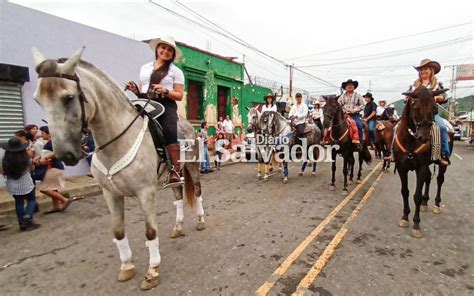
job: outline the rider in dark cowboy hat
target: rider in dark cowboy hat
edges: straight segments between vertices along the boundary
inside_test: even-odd
[[[360,112],[364,109],[364,101],[362,97],[359,93],[355,92],[355,90],[358,86],[358,81],[354,81],[350,79],[341,84],[341,86],[345,91],[343,95],[338,99],[338,101],[342,107],[344,112],[352,118],[356,123],[358,131],[359,139],[361,146],[363,141],[363,124],[362,120],[360,116]]]
[[[177,137],[177,128],[178,118],[176,101],[181,101],[184,93],[184,77],[183,72],[172,62],[178,62],[182,55],[180,50],[172,37],[164,37],[149,41],[149,45],[155,56],[155,60],[142,66],[140,73],[140,87],[131,81],[127,81],[127,89],[132,91],[139,97],[147,97],[159,102],[165,107],[165,112],[158,119],[163,129],[164,135],[166,139],[166,147],[172,166],[168,168],[169,172],[165,187],[174,187],[183,184],[180,174],[180,164],[179,160],[180,154],[180,147]]]
[[[368,92],[362,97],[366,100],[366,104],[364,110],[364,120],[367,123],[369,132],[369,137],[372,147],[375,148],[376,132],[375,128],[376,124],[376,117],[377,105],[374,101],[373,95],[369,92]]]

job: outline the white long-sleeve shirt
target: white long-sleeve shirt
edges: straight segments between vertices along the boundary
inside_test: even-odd
[[[308,108],[306,104],[304,103],[300,103],[302,104],[294,104],[291,108],[289,115],[290,119],[292,116],[296,116],[294,122],[296,125],[300,124],[304,124],[306,120],[306,118],[308,114]]]
[[[318,108],[314,108],[312,111],[312,117],[314,120],[319,119],[322,121],[324,116],[323,114],[323,110],[322,108],[316,109]]]
[[[271,107],[268,107],[266,104],[262,106],[262,113],[266,111],[272,111],[277,112],[277,106],[273,104]]]
[[[234,131],[234,127],[232,121],[230,120],[225,119],[222,124],[223,128],[226,134],[227,133],[233,133]]]

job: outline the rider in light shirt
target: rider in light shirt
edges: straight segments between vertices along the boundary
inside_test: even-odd
[[[296,101],[296,105],[295,103],[291,108],[289,115],[290,120],[292,120],[296,126],[297,133],[297,137],[303,137],[304,135],[305,124],[306,118],[308,114],[308,108],[306,104],[302,102],[302,95],[301,93],[297,93],[295,97]]]
[[[275,97],[271,92],[264,97],[265,103],[266,104],[262,106],[262,113],[266,111],[272,111],[277,112],[277,107],[274,103],[275,99]]]

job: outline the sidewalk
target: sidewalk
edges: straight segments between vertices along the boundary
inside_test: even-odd
[[[83,196],[85,197],[100,194],[101,190],[97,182],[91,177],[84,175],[85,176],[67,177],[66,180],[65,189],[61,192],[68,193],[71,197],[76,196]],[[8,193],[4,187],[0,187],[0,213],[4,213],[14,211],[15,206],[15,202],[12,196]],[[41,193],[37,189],[36,194],[37,202],[41,205],[46,206],[51,203],[51,198]]]

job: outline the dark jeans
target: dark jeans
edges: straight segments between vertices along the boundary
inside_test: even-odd
[[[216,162],[217,168],[220,168],[221,167],[222,155],[223,153],[219,151],[216,151]]]
[[[297,137],[301,138],[304,137],[305,124],[304,123],[296,125]]]
[[[174,108],[169,106],[165,106],[165,111],[158,119],[159,122],[163,129],[164,136],[167,142],[165,146],[178,143],[178,137],[177,132],[178,128],[177,123],[179,119],[177,113],[177,109]]]
[[[367,122],[369,131],[369,136],[371,143],[375,144],[376,138],[376,121],[374,120],[370,120]]]
[[[17,215],[18,221],[20,225],[24,224],[24,219],[27,218],[32,218],[33,216],[34,211],[36,203],[35,189],[34,188],[31,192],[25,195],[13,195],[15,202],[16,213]],[[27,203],[26,210],[25,207],[24,202],[26,199]]]

